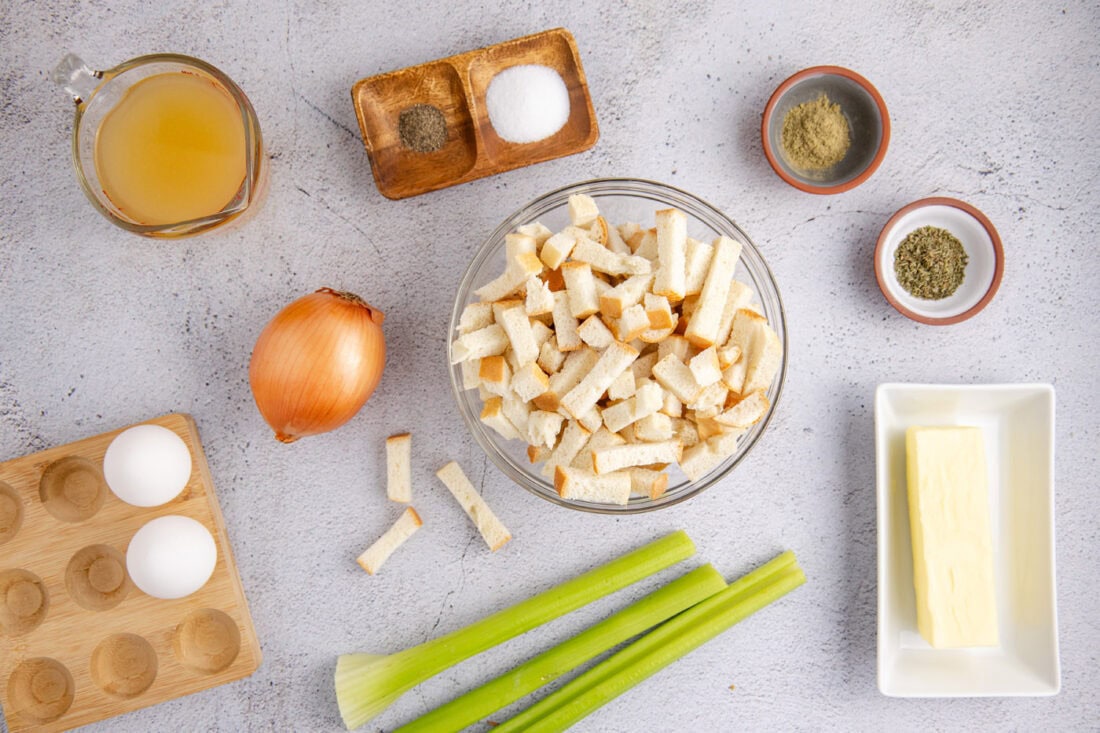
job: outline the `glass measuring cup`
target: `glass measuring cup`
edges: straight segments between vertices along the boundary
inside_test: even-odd
[[[78,181],[94,207],[111,222],[124,229],[144,236],[170,238],[194,235],[224,225],[257,206],[266,190],[266,161],[259,124],[252,105],[237,85],[217,68],[199,59],[177,54],[159,54],[136,57],[108,70],[92,70],[78,56],[67,54],[53,72],[53,80],[71,95],[76,104],[73,134],[72,160]],[[207,106],[190,109],[157,109],[158,100],[177,105],[196,100]],[[180,85],[186,96],[173,89],[155,89],[166,83]],[[225,191],[224,198],[203,202],[202,197],[217,196],[217,191]],[[211,145],[217,145],[217,168],[212,165]],[[201,176],[215,173],[219,180],[203,181]],[[219,130],[202,129],[217,119]],[[158,135],[169,129],[170,139]]]

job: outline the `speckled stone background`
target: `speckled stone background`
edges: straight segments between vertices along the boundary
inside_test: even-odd
[[[351,650],[393,651],[448,631],[674,528],[688,529],[705,558],[732,577],[786,547],[797,550],[811,582],[797,593],[669,668],[576,726],[583,731],[872,730],[1081,730],[1100,727],[1100,626],[1098,622],[1100,355],[1100,179],[1100,7],[1094,2],[659,2],[530,3],[86,2],[2,0],[0,15],[0,457],[14,457],[175,410],[192,413],[200,426],[265,658],[252,678],[91,726],[98,731],[340,730],[331,680],[335,655]],[[624,175],[653,178],[683,187],[722,207],[751,234],[772,267],[785,301],[790,332],[790,372],[776,418],[752,454],[726,482],[684,505],[644,517],[588,516],[550,506],[510,484],[468,438],[449,393],[444,355],[445,324],[461,272],[480,241],[504,216],[541,192],[585,178]],[[1051,382],[1057,389],[1057,523],[1062,692],[1054,698],[905,700],[882,697],[875,683],[876,550],[872,403],[875,386],[882,382]],[[245,89],[259,112],[271,165],[271,193],[256,217],[238,230],[180,242],[149,241],[114,228],[91,209],[75,182],[69,161],[71,102],[49,82],[50,68],[70,49],[100,68],[146,52],[173,51],[199,56],[222,68]],[[400,202],[385,200],[374,187],[348,93],[355,79],[557,26],[572,29],[581,51],[603,135],[590,152]],[[356,291],[387,313],[388,368],[380,388],[361,415],[339,431],[287,446],[276,443],[252,403],[247,380],[249,353],[260,328],[283,304],[322,285]],[[983,209],[1003,235],[1007,265],[1000,294],[978,318],[945,329],[916,325],[891,309],[877,290],[870,259],[876,235],[893,210],[929,194],[960,197]],[[822,198],[792,190],[770,171],[759,145],[759,118],[770,92],[791,72],[825,62],[851,67],[873,80],[889,105],[895,133],[883,166],[867,183],[848,193]],[[579,629],[653,586],[652,582],[613,597],[447,672],[406,696],[366,729],[390,729]],[[353,560],[401,511],[384,499],[383,438],[402,429],[414,433],[414,490],[426,527],[371,578]],[[461,463],[516,537],[493,556],[432,472],[452,457]]]

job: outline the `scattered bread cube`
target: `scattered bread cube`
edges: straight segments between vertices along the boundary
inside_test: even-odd
[[[724,384],[719,381],[705,387],[693,401],[687,404],[688,408],[694,410],[697,417],[714,417],[720,412],[724,405],[729,391]]]
[[[585,194],[574,194],[569,196],[567,205],[570,222],[575,226],[582,227],[587,226],[593,223],[599,215],[599,211],[598,206],[593,198]]]
[[[463,390],[476,389],[481,385],[480,375],[480,360],[475,359],[460,362],[460,366],[463,386]]]
[[[628,369],[615,379],[609,387],[607,393],[609,399],[614,400],[624,400],[630,397],[635,393],[636,387],[636,379],[633,371]]]
[[[511,534],[473,487],[457,462],[452,461],[437,471],[436,475],[450,491],[474,524],[491,550],[495,552],[511,539]]]
[[[655,351],[642,355],[631,364],[631,370],[634,375],[635,381],[650,378],[653,366],[657,363],[659,354]]]
[[[560,496],[565,499],[611,504],[626,505],[629,501],[632,483],[630,475],[624,471],[602,475],[598,475],[592,472],[565,466],[557,466],[554,476],[555,488]]]
[[[678,418],[682,416],[683,412],[683,403],[671,392],[665,391],[663,395],[663,402],[659,412],[673,418]]]
[[[679,464],[681,469],[691,481],[696,481],[719,465],[736,451],[738,441],[744,431],[738,431],[718,434],[704,441],[685,449]]]
[[[669,476],[666,472],[640,467],[630,467],[624,470],[630,476],[631,484],[631,494],[645,496],[653,500],[657,499],[667,491]]]
[[[728,388],[731,393],[739,394],[743,393],[747,366],[747,359],[741,358],[722,371],[722,378],[723,383]]]
[[[612,432],[604,425],[594,432],[574,458],[570,465],[575,468],[579,468],[589,471],[593,471],[592,458],[592,452],[607,447],[624,444],[626,440],[617,432]]]
[[[699,386],[707,387],[720,381],[721,377],[721,370],[717,350],[711,345],[690,359],[688,365]]]
[[[638,356],[639,352],[627,345],[614,341],[600,356],[596,364],[573,389],[562,398],[561,405],[574,417],[578,417],[593,408],[598,400],[611,384]]]
[[[635,255],[654,261],[659,258],[657,231],[655,227],[641,232],[637,235],[635,239],[629,240]]]
[[[646,466],[658,463],[669,463],[680,461],[682,445],[674,439],[655,443],[638,443],[607,447],[593,452],[593,467],[597,474],[612,473],[631,466]]]
[[[564,419],[561,415],[555,412],[536,410],[531,413],[528,420],[528,441],[531,446],[553,449],[556,444]]]
[[[554,296],[548,283],[536,277],[528,278],[526,285],[525,308],[527,315],[534,316],[553,312],[554,305]]]
[[[570,391],[594,368],[600,357],[599,353],[585,346],[577,351],[571,352],[565,359],[561,368],[550,377],[548,391],[535,400],[535,405],[541,409],[553,411],[559,409],[561,398]]]
[[[515,372],[511,380],[510,388],[520,399],[526,402],[531,402],[548,391],[549,387],[549,378],[533,360]]]
[[[671,328],[675,326],[677,321],[672,312],[668,299],[663,296],[659,296],[647,291],[644,296],[644,306],[646,314],[649,320],[649,324],[652,329],[660,329]]]
[[[390,500],[402,503],[411,503],[411,435],[407,433],[390,436],[386,441],[387,471],[387,495]]]
[[[422,521],[417,512],[411,507],[407,507],[397,521],[380,537],[357,558],[358,563],[368,574],[375,575],[393,552],[412,536],[422,525]]]
[[[734,280],[730,284],[727,300],[721,319],[715,343],[729,345],[733,321],[737,311],[748,307],[753,294],[751,288],[738,281]]]
[[[478,376],[481,385],[489,392],[497,396],[503,396],[510,387],[512,372],[507,360],[504,356],[498,355],[481,358]]]
[[[739,360],[742,354],[740,347],[735,344],[733,345],[727,345],[717,350],[718,359],[720,368],[724,370]]]
[[[539,258],[546,267],[553,271],[558,271],[571,253],[579,237],[585,234],[582,230],[576,227],[568,227],[560,232],[554,234],[543,243],[539,252]]]
[[[670,354],[674,354],[679,361],[688,363],[695,352],[690,343],[683,335],[676,334],[670,336],[661,342],[658,346],[658,352],[659,359],[663,359]]]
[[[593,314],[586,319],[578,328],[578,334],[582,342],[595,349],[600,350],[607,348],[616,338],[603,322],[598,315]]]
[[[625,309],[642,302],[655,277],[651,274],[643,274],[630,277],[608,290],[600,296],[600,310],[604,316],[612,318],[621,318]]]
[[[608,249],[604,246],[586,237],[580,237],[572,250],[572,257],[574,261],[587,263],[593,271],[614,275],[637,275],[648,274],[653,269],[650,261],[642,257],[629,254],[618,254]]]
[[[480,418],[481,422],[492,428],[505,439],[522,439],[523,436],[505,415],[503,407],[503,397],[493,396],[484,401]]]
[[[622,254],[633,254],[631,249],[617,227],[609,225],[605,218],[601,216],[597,218],[594,228],[598,223],[606,235],[606,240],[603,242],[611,251]]]
[[[701,241],[688,237],[686,241],[685,254],[685,295],[696,295],[701,292],[709,269],[714,247]]]
[[[697,381],[691,370],[674,354],[669,354],[655,364],[653,368],[653,376],[663,387],[671,392],[684,403],[692,403],[703,388]]]
[[[745,362],[745,381],[741,392],[746,393],[769,387],[781,362],[782,356],[782,346],[775,331],[769,326],[764,316],[750,309],[744,308],[737,311],[733,323],[730,339],[742,349],[742,358]]]
[[[475,290],[475,294],[483,301],[495,301],[503,299],[521,289],[529,278],[541,273],[543,265],[536,254],[538,245],[533,237],[521,234],[508,234],[505,240],[507,265],[505,271],[498,278]]]
[[[770,404],[763,389],[751,392],[734,405],[725,411],[715,416],[715,422],[734,428],[749,428],[761,419],[766,413]]]
[[[640,418],[633,423],[635,439],[646,442],[658,442],[672,440],[674,436],[671,419],[668,415],[658,411]]]
[[[564,353],[558,348],[556,336],[553,336],[542,345],[537,363],[540,368],[548,374],[552,374],[558,371],[562,366],[566,358]]]
[[[591,437],[591,432],[587,430],[577,421],[569,420],[566,424],[558,444],[546,459],[541,472],[544,477],[554,478],[556,466],[570,465]]]
[[[562,275],[565,282],[569,305],[571,314],[578,319],[583,319],[599,311],[599,297],[596,285],[596,280],[588,263],[569,261],[562,265]]]
[[[528,422],[530,414],[535,409],[532,404],[518,397],[514,391],[509,390],[502,397],[502,411],[506,418],[515,428],[522,438],[528,434]]]
[[[583,427],[591,433],[596,431],[604,424],[600,409],[595,405],[584,413],[579,416],[577,420]]]
[[[535,339],[530,320],[521,303],[517,302],[501,309],[496,312],[496,319],[507,335],[510,345],[516,356],[517,364],[521,366],[536,360],[539,353],[539,347]]]
[[[681,301],[686,293],[686,215],[677,209],[666,209],[655,212],[657,227],[657,256],[658,262],[653,289],[654,294],[665,296],[671,302]]]
[[[695,345],[702,348],[714,345],[718,337],[719,328],[728,297],[735,268],[741,252],[741,243],[728,237],[720,236],[714,243],[712,260],[697,304],[685,332],[685,336]]]
[[[477,359],[493,355],[503,354],[509,345],[507,334],[501,326],[495,323],[480,329],[463,334],[452,343],[452,364],[472,359]]]
[[[466,305],[460,317],[460,321],[457,329],[460,334],[464,334],[479,330],[493,324],[493,311],[491,302],[473,302]]]
[[[517,227],[517,232],[521,234],[529,236],[533,238],[539,247],[554,233],[549,228],[537,221],[535,222]]]
[[[553,322],[559,350],[567,352],[577,349],[583,344],[578,332],[579,321],[572,311],[568,294],[565,290],[554,293]]]

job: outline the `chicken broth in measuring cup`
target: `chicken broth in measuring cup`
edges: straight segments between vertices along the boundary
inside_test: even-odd
[[[249,100],[229,78],[207,63],[184,56],[163,54],[137,58],[105,72],[92,71],[74,56],[67,56],[55,72],[55,80],[69,91],[77,103],[73,156],[78,179],[96,208],[116,225],[143,235],[163,237],[187,236],[217,227],[241,215],[262,194],[265,165],[259,126]]]

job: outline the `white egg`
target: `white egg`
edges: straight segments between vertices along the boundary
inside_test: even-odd
[[[119,499],[134,506],[147,507],[159,506],[175,498],[190,480],[192,465],[190,452],[184,441],[173,431],[158,425],[145,424],[132,427],[119,434],[109,446],[104,457],[103,467],[104,477],[110,489]]]
[[[205,526],[193,519],[177,515],[170,515],[151,520],[139,529],[131,540],[126,553],[127,570],[134,584],[148,595],[163,599],[175,599],[185,597],[200,589],[210,578],[214,570],[217,557],[216,545],[212,536]]]

